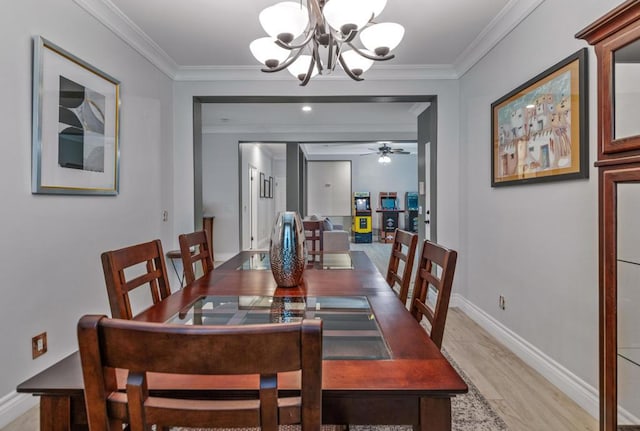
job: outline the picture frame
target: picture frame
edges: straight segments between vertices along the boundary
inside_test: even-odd
[[[588,82],[587,49],[583,48],[554,65],[491,104],[491,154],[491,186],[495,187],[552,181],[588,178],[589,168],[588,115]]]
[[[119,149],[120,81],[84,61],[41,36],[34,36],[33,42],[32,149],[32,194],[85,195],[117,195],[119,191]]]
[[[269,176],[269,181],[268,179],[269,185],[268,189],[269,191],[268,196],[269,198],[273,198],[274,179],[272,176],[271,176]]]
[[[264,198],[266,197],[265,180],[265,174],[262,172],[260,172],[259,175],[259,180],[260,192],[259,196],[260,198]]]
[[[269,198],[269,179],[265,177],[264,181],[263,179],[264,192],[264,196],[265,198]]]

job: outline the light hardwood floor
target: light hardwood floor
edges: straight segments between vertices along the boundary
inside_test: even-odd
[[[443,346],[502,418],[511,431],[559,431],[598,430],[597,420],[590,415],[562,392],[521,360],[478,325],[463,312],[453,307],[448,313]],[[372,243],[374,244],[352,244],[352,249],[365,251],[381,272],[385,274],[392,244]],[[416,259],[420,251],[418,246]]]
[[[444,347],[503,419],[511,431],[559,431],[598,430],[597,421],[538,373],[518,358],[461,311],[453,307],[448,314],[444,340]],[[353,244],[353,249],[365,250],[381,271],[385,271],[390,250],[390,244]],[[0,431],[35,431],[39,430],[38,411],[35,407]]]

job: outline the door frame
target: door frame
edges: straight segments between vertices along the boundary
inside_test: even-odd
[[[401,102],[430,103],[429,112],[429,122],[431,126],[429,132],[429,137],[431,157],[430,159],[431,169],[429,169],[430,181],[429,187],[430,193],[430,207],[431,239],[436,242],[437,236],[437,209],[436,205],[437,175],[436,169],[437,163],[437,95],[430,95],[352,96],[193,96],[193,135],[194,155],[202,153],[202,134],[201,105],[205,103],[294,103],[386,103]],[[197,192],[194,197],[194,223],[197,227],[199,222],[197,214],[201,214],[202,202],[202,163],[197,163],[194,157],[194,188]],[[424,161],[424,145],[418,144],[418,181],[425,176],[427,172]],[[424,240],[424,213],[419,215],[419,241]],[[238,184],[242,184],[241,156],[238,158]],[[241,187],[239,187],[238,206],[242,215],[242,194]],[[243,248],[242,225],[240,222],[239,243],[239,249]],[[289,191],[287,191],[287,199],[289,199]]]

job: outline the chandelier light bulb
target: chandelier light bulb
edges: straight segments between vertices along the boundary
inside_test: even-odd
[[[270,68],[276,67],[287,59],[290,53],[291,52],[277,45],[272,37],[264,37],[254,40],[250,45],[250,49],[255,58],[261,63]]]
[[[379,2],[372,2],[368,0],[330,0],[324,5],[323,12],[326,20],[331,27],[337,31],[341,31],[345,36],[348,35],[350,30],[359,30],[365,26],[372,18],[374,14],[374,4]]]
[[[354,75],[359,76],[363,73],[367,71],[372,66],[374,61],[366,58],[360,55],[353,50],[348,50],[341,53],[342,57],[347,66],[352,72]]]
[[[281,2],[266,8],[260,13],[259,20],[266,33],[273,38],[277,38],[286,43],[289,43],[303,33],[307,27],[309,21],[308,10],[304,5],[296,2],[286,1],[288,2]]]
[[[371,25],[360,32],[360,39],[364,46],[370,51],[372,51],[381,56],[386,55],[399,45],[404,35],[404,28],[402,25],[395,23],[388,22]]]
[[[287,69],[293,76],[297,78],[301,81],[306,77],[312,57],[309,55],[300,55],[297,60],[292,63]],[[312,71],[311,78],[318,74],[318,68],[314,67]]]

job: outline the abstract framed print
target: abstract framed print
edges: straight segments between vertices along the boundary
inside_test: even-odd
[[[34,39],[33,78],[32,171],[32,194],[117,195],[119,190],[119,92],[120,82],[42,37],[36,35]]]

